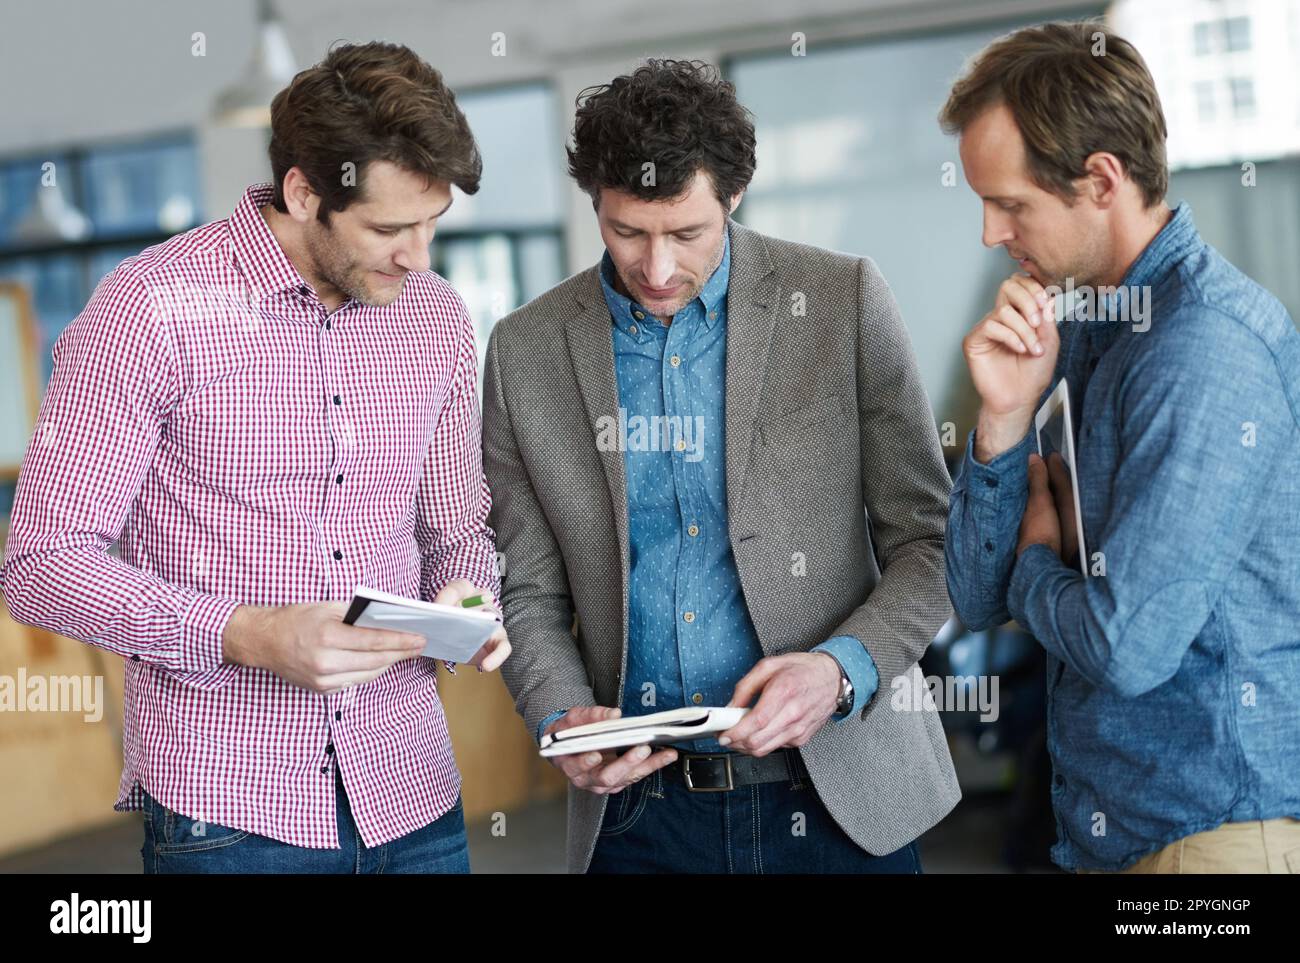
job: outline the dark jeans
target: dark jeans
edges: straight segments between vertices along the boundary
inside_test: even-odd
[[[811,783],[804,779],[739,787],[729,792],[694,792],[656,772],[609,799],[589,873],[704,873],[717,874],[846,873],[922,873],[915,840],[890,854],[875,857],[861,848],[844,833],[821,803]]]
[[[336,771],[336,816],[341,849],[318,849],[295,846],[263,836],[210,823],[203,824],[171,810],[144,793],[144,845],[141,849],[145,874],[297,873],[301,874],[466,873],[470,871],[461,799],[453,808],[432,823],[402,837],[374,847],[365,847],[354,823],[342,782]]]

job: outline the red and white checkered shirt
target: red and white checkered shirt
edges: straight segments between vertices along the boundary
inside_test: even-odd
[[[189,816],[307,847],[338,848],[333,768],[337,763],[362,840],[371,847],[425,826],[455,805],[460,785],[431,658],[403,660],[369,683],[326,696],[291,685],[265,670],[222,663],[222,630],[238,603],[267,606],[349,598],[358,584],[429,600],[451,579],[464,578],[499,595],[489,491],[482,471],[474,330],[463,302],[445,280],[430,272],[408,274],[400,297],[385,308],[348,301],[330,315],[275,240],[258,209],[271,201],[269,184],[249,187],[232,217],[196,228],[125,261],[106,278],[54,346],[54,370],[20,474],[3,572],[3,592],[13,617],[105,648],[126,658],[123,773],[117,810],[141,808],[140,785],[165,806]]]

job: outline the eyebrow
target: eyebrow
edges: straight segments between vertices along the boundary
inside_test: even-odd
[[[706,222],[682,227],[664,233],[677,234],[703,230],[710,225]],[[611,219],[610,223],[613,227],[629,231],[634,231],[639,233],[643,233],[642,229],[625,223],[615,219]]]
[[[418,222],[391,223],[385,222],[376,222],[368,221],[369,227],[391,230],[398,230],[413,226]],[[443,209],[433,216],[435,218],[440,217],[446,213],[451,206],[454,198],[449,200],[447,204]]]

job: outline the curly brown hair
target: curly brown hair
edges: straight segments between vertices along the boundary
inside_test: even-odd
[[[467,122],[440,73],[405,46],[381,42],[336,45],[322,62],[301,72],[272,101],[272,135],[269,148],[274,184],[273,206],[284,213],[283,177],[294,165],[302,170],[313,192],[321,198],[317,219],[327,224],[332,211],[341,211],[364,196],[364,172],[371,161],[387,161],[432,181],[452,182],[468,195],[477,192],[481,175],[481,157]],[[344,177],[349,162],[356,177]]]
[[[683,196],[700,170],[708,173],[719,201],[729,210],[731,198],[747,187],[756,167],[754,126],[751,113],[737,102],[734,85],[722,79],[717,67],[700,61],[650,59],[628,75],[619,76],[610,83],[587,88],[578,95],[572,146],[567,149],[570,175],[597,205],[602,187],[624,191],[644,200],[667,200]]]

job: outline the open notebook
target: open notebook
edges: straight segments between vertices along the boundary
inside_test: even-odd
[[[648,715],[625,717],[564,729],[552,735],[542,736],[540,755],[547,757],[644,745],[660,745],[698,738],[732,728],[748,713],[749,708],[711,707],[688,707]]]

